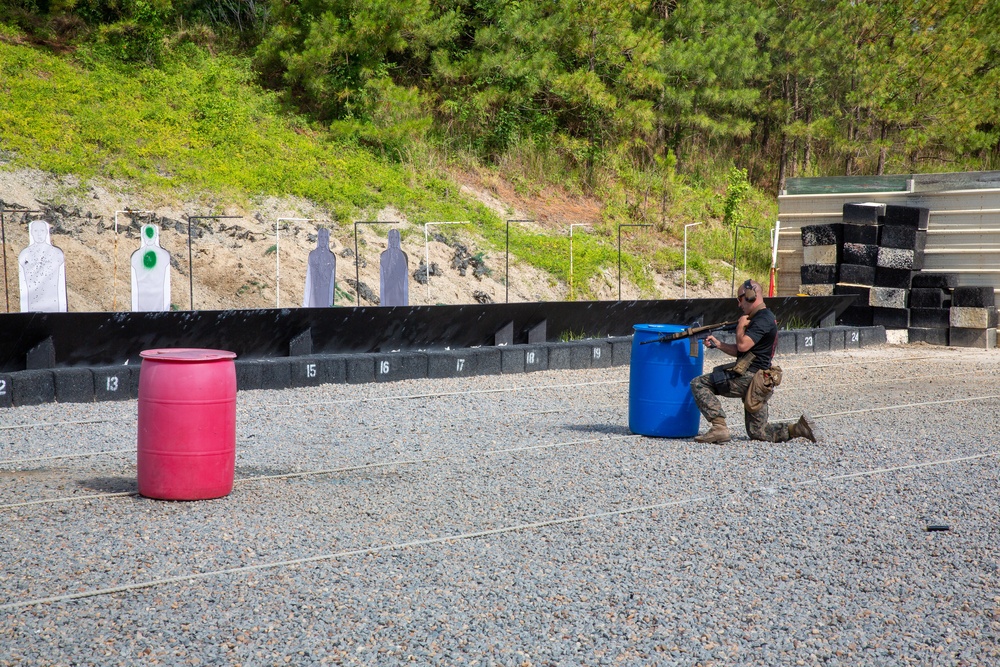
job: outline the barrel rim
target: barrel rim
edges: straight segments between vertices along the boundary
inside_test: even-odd
[[[158,361],[184,362],[193,363],[236,359],[237,355],[235,352],[223,350],[202,348],[160,348],[140,351],[140,358]]]
[[[682,331],[688,328],[688,325],[668,324],[637,324],[633,325],[633,330],[638,332],[661,333],[673,333]]]

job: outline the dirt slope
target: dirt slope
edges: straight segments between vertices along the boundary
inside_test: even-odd
[[[68,304],[71,311],[130,310],[130,254],[139,248],[139,230],[145,221],[160,225],[160,243],[171,255],[171,301],[175,309],[191,308],[191,287],[195,309],[296,307],[302,304],[308,253],[315,247],[318,226],[331,229],[331,248],[337,256],[337,305],[356,305],[354,226],[331,226],[326,212],[305,200],[269,197],[254,201],[248,211],[226,206],[207,212],[202,205],[156,201],[113,184],[85,183],[71,177],[57,177],[34,170],[0,171],[0,199],[5,209],[37,209],[52,226],[52,242],[65,253]],[[403,247],[409,258],[410,305],[504,302],[504,254],[490,251],[482,256],[484,267],[474,271],[478,250],[471,233],[458,228],[460,249],[432,239],[427,246],[431,265],[438,265],[427,286],[413,277],[425,256],[423,227],[408,224],[397,210],[373,211],[378,220],[399,220]],[[550,198],[505,200],[471,177],[461,179],[464,193],[481,201],[502,215],[536,219],[542,227],[596,220],[600,210],[595,201],[557,201]],[[509,302],[565,300],[568,285],[511,257]],[[20,311],[17,254],[28,245],[27,215],[7,212],[4,217],[6,291],[1,307],[12,312]],[[378,294],[379,254],[387,248],[387,226],[359,226],[359,258],[357,269],[362,294]],[[617,298],[617,276],[613,267],[591,285],[602,299]],[[659,298],[682,297],[682,275],[658,276]],[[188,217],[209,214],[238,216],[234,219],[200,220],[191,224],[191,281],[188,257]],[[716,296],[712,290],[697,290],[689,285],[688,296]],[[624,283],[622,298],[637,298],[638,290]],[[453,265],[457,253],[460,260],[473,261],[463,272]],[[717,288],[728,296],[728,284]],[[126,213],[127,209],[144,211],[139,214]]]

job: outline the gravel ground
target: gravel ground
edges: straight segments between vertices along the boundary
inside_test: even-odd
[[[628,429],[628,368],[239,393],[237,423],[237,483],[231,496],[208,502],[163,502],[135,496],[135,403],[51,404],[0,411],[0,665],[226,664],[731,665],[1000,665],[1000,592],[999,353],[912,345],[784,358],[785,381],[770,403],[772,420],[793,420],[806,407],[822,426],[823,442],[761,443],[746,439],[737,401],[725,401],[736,440],[724,446],[633,436]],[[927,532],[929,524],[948,524],[949,531]]]

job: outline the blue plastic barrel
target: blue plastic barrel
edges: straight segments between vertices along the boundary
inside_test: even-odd
[[[633,326],[634,331],[631,351],[629,397],[629,428],[633,433],[646,436],[688,438],[697,435],[700,423],[700,413],[690,391],[690,381],[703,373],[704,341],[697,340],[697,356],[691,356],[691,339],[687,338],[666,342],[642,343],[656,338],[663,334],[683,331],[687,326],[667,324],[638,324]]]

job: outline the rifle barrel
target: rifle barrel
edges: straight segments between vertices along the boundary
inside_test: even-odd
[[[697,327],[689,327],[681,331],[668,334],[664,334],[656,338],[641,342],[640,344],[645,344],[657,342],[669,342],[698,335],[705,332],[717,330],[738,323],[734,320],[725,322]]]

